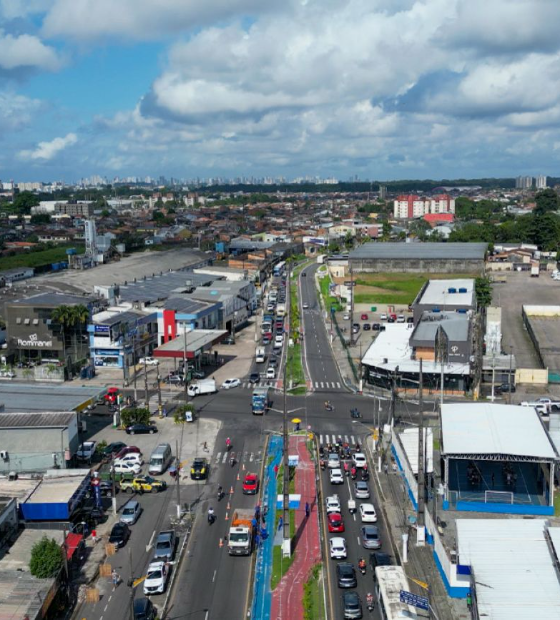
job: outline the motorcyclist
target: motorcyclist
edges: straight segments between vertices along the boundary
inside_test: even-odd
[[[366,603],[368,607],[373,609],[374,607],[374,598],[372,593],[370,592],[368,592],[366,596]]]
[[[363,557],[359,559],[358,565],[359,569],[364,572],[365,572],[366,568],[366,562],[364,558]]]
[[[228,437],[227,436],[226,443],[226,450],[229,450],[231,447],[231,439]]]
[[[213,522],[215,518],[214,510],[211,506],[208,510],[208,522],[211,523]]]
[[[352,467],[351,471],[351,475],[352,479],[355,479],[357,475],[357,471],[356,467]]]
[[[218,501],[220,501],[222,497],[223,493],[223,488],[220,484],[218,487],[217,495],[218,493]]]

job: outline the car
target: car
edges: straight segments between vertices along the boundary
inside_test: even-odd
[[[361,503],[359,509],[362,523],[373,523],[377,522],[377,515],[373,504],[369,503]]]
[[[157,479],[147,475],[145,476],[138,476],[130,480],[122,480],[120,483],[120,489],[128,493],[132,493],[137,492],[141,494],[146,492],[151,493],[163,491],[167,488],[167,482]]]
[[[387,318],[387,322],[390,323],[395,323],[396,321],[396,319],[391,315]]]
[[[158,562],[152,562],[148,567],[146,577],[143,586],[143,591],[145,595],[162,594],[166,589],[171,568],[164,562],[160,561]]]
[[[113,497],[113,485],[112,480],[99,480],[98,486],[101,497]],[[92,486],[91,488],[86,490],[85,496],[87,500],[94,496],[94,491]],[[115,496],[119,491],[119,486],[115,484]]]
[[[362,452],[357,452],[352,455],[352,460],[356,468],[362,468],[366,466],[367,464],[367,460],[365,456]]]
[[[133,500],[129,500],[124,506],[120,518],[120,522],[129,525],[134,525],[140,516],[142,509],[138,501]]]
[[[269,379],[275,379],[276,375],[276,373],[275,368],[274,368],[270,366],[269,367],[266,372],[266,378]]]
[[[510,392],[510,390],[512,394],[516,392],[516,388],[515,384],[504,383],[500,385],[499,384],[498,389],[499,391],[506,394]]]
[[[166,383],[170,385],[183,385],[184,381],[184,380],[183,376],[179,375],[171,375],[169,376],[164,378],[164,383]]]
[[[340,513],[331,513],[327,515],[328,531],[332,533],[341,533],[345,531],[343,519]]]
[[[374,331],[380,331],[380,327],[381,327],[379,323],[372,323],[371,328]]]
[[[250,495],[255,495],[258,493],[259,485],[259,481],[257,473],[247,473],[245,477],[243,482],[242,489],[243,494]]]
[[[370,493],[369,488],[367,482],[363,481],[357,481],[354,483],[355,497],[358,499],[370,499]]]
[[[328,467],[331,468],[339,468],[341,467],[339,454],[335,453],[329,453],[328,458]]]
[[[360,530],[360,534],[362,546],[366,549],[377,549],[381,548],[381,540],[378,526],[372,525],[363,525]]]
[[[357,333],[360,331],[360,325],[356,323],[355,322],[352,326],[352,333],[356,334]]]
[[[236,378],[231,378],[227,379],[222,383],[221,388],[227,390],[227,389],[231,389],[237,387],[241,385],[241,383],[240,379]]]
[[[364,323],[363,326],[363,330],[366,331],[370,331],[371,329],[371,325],[368,323]]]
[[[401,314],[397,316],[397,323],[405,323],[405,316]]]
[[[249,379],[249,383],[254,384],[259,382],[260,380],[260,373],[256,372],[254,372],[250,374]]]
[[[96,441],[85,441],[80,445],[76,454],[76,458],[79,460],[90,461],[93,456],[95,452],[96,445]]]
[[[306,277],[306,275],[307,275],[305,271],[304,270],[301,274],[302,277]]]
[[[346,559],[347,555],[347,548],[345,539],[342,537],[334,537],[329,540],[329,544],[330,556],[333,559]]]
[[[119,388],[115,387],[109,387],[107,390],[106,394],[104,395],[104,399],[106,403],[115,403],[117,400],[118,396],[120,393]]]
[[[108,520],[108,517],[101,507],[93,506],[83,507],[72,515],[72,532],[79,533],[84,533],[84,523],[88,527],[90,531],[97,528],[99,524],[104,523]]]
[[[280,355],[282,350],[282,345],[276,344],[275,344],[272,351],[274,355]]]
[[[343,316],[343,320],[350,320],[350,315],[347,311]]]
[[[196,457],[193,461],[190,472],[191,479],[196,480],[207,479],[209,474],[209,466],[208,459],[204,457]]]
[[[111,471],[120,474],[131,474],[136,475],[140,474],[141,470],[140,464],[120,461],[115,461],[112,467],[111,466]]]
[[[141,457],[142,453],[141,451],[138,447],[134,446],[124,446],[115,456],[116,460],[120,459],[129,454],[139,454]]]
[[[376,551],[370,554],[369,561],[370,566],[372,570],[373,576],[375,582],[375,569],[379,566],[391,566],[392,564],[391,557],[387,553]]]
[[[145,598],[135,598],[133,606],[133,620],[156,620],[157,616],[157,611],[153,604],[149,599]]]
[[[114,525],[110,533],[108,542],[114,545],[118,548],[123,547],[126,543],[130,537],[130,530],[127,524],[119,522]]]
[[[102,451],[103,457],[113,458],[124,448],[128,447],[124,442],[120,441],[118,442],[113,442],[107,445]]]
[[[195,379],[204,379],[206,375],[204,371],[200,370],[196,370],[192,371],[192,377]]]
[[[127,427],[125,432],[130,435],[141,434],[153,434],[158,432],[158,428],[153,424],[140,423],[136,423]]]
[[[177,542],[177,537],[174,530],[166,530],[159,533],[154,546],[154,552],[152,560],[154,561],[163,560],[167,562],[172,561],[175,553]]]
[[[343,615],[343,620],[358,620],[363,618],[363,613],[361,600],[357,592],[352,591],[348,592],[344,592],[341,596]]]
[[[341,562],[336,565],[337,584],[339,588],[353,588],[357,586],[356,572],[352,563],[346,562]]]
[[[362,313],[361,315],[361,319],[362,321],[366,321],[368,320],[368,316],[367,313]]]
[[[304,309],[308,309],[309,308],[309,304],[306,302],[305,301],[302,305],[303,310]]]
[[[235,343],[235,339],[230,335],[229,335],[222,340],[221,340],[219,344],[228,345],[234,345]]]
[[[386,321],[387,319],[388,318],[386,313],[381,313],[380,316],[380,320],[382,321]]]
[[[331,469],[330,472],[330,480],[331,484],[343,484],[344,482],[344,478],[341,469]]]
[[[152,357],[143,357],[138,360],[138,363],[142,365],[159,365],[159,361]]]
[[[275,345],[283,345],[284,337],[282,334],[277,334],[275,337]]]
[[[272,356],[269,360],[269,367],[276,368],[278,363],[278,361],[276,357]]]
[[[326,514],[335,513],[341,513],[341,506],[339,498],[337,495],[333,495],[326,498],[325,504],[326,504]]]
[[[271,343],[272,338],[272,334],[268,334],[263,335],[262,342],[262,344],[266,346],[267,345]]]
[[[120,457],[115,457],[115,463],[136,463],[140,465],[144,463],[143,459],[142,454],[136,453],[128,453]]]

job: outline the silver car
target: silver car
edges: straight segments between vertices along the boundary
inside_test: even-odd
[[[123,509],[122,513],[120,517],[120,521],[129,525],[134,525],[138,519],[142,511],[140,504],[134,500],[129,500],[125,505]]]
[[[367,482],[363,481],[356,481],[354,485],[355,489],[355,497],[358,499],[370,499],[370,493],[369,488]]]
[[[363,525],[360,532],[361,536],[362,546],[366,549],[381,549],[381,541],[378,527],[374,525]]]

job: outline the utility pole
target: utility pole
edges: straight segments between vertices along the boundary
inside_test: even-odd
[[[183,367],[184,379],[185,399],[186,403],[188,399],[188,383],[187,379],[188,375],[187,352],[187,338],[186,323],[184,323],[183,344],[183,362],[184,366]]]
[[[354,312],[354,291],[353,270],[352,263],[349,259],[350,276],[350,280],[351,284],[350,289],[350,345],[352,346],[354,343],[353,322]]]
[[[396,402],[396,376],[398,372],[399,368],[397,365],[395,369],[392,373],[391,378],[391,398],[389,412],[389,417],[388,422],[392,427],[394,423],[395,416]]]
[[[158,414],[161,418],[162,414],[162,405],[161,384],[161,378],[159,368],[159,364],[158,362],[156,369],[157,367],[157,379],[158,401]]]
[[[132,335],[133,349],[133,354],[134,374],[133,378],[134,392],[134,398],[135,404],[137,401],[137,378],[136,355],[136,335],[135,330]]]
[[[508,384],[508,404],[511,404],[512,382],[512,363],[513,351],[513,347],[514,346],[510,345],[509,367]]]
[[[148,408],[149,406],[148,383],[147,370],[146,357],[144,355],[144,378],[145,398],[145,403]]]
[[[423,400],[423,360],[420,358],[419,379],[419,406],[418,451],[418,489],[417,512],[417,545],[424,545],[424,532],[423,530],[425,522],[424,518],[425,488],[425,466],[424,459],[425,455],[424,446],[424,423]]]
[[[289,442],[287,412],[287,394],[286,390],[287,386],[287,357],[283,369],[283,510],[282,514],[283,520],[283,556],[287,557],[291,557],[290,523],[289,504]],[[287,275],[286,279],[288,290],[287,318],[288,346],[289,348],[289,339],[291,335],[291,298],[292,292],[290,280],[290,266],[288,263],[287,268]]]
[[[177,461],[176,474],[176,485],[177,515],[177,519],[181,519],[181,514],[180,491],[180,459],[179,444],[177,439],[176,442],[176,457]]]

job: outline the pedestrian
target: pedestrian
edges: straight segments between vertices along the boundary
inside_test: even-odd
[[[278,523],[278,530],[281,530],[283,526],[283,519],[284,518],[280,517]]]
[[[255,528],[257,527],[258,523],[256,518],[254,517],[251,522],[252,523],[252,527]]]
[[[263,514],[261,516],[261,522],[264,526],[266,522],[265,518],[265,514],[263,511]]]
[[[305,506],[305,510],[306,518],[308,518],[310,514],[310,507],[308,502],[306,502]]]
[[[279,467],[277,463],[274,467],[274,472],[276,477],[277,477],[279,469]]]
[[[255,508],[255,512],[254,514],[256,519],[258,520],[260,516],[260,506],[258,503]]]
[[[387,476],[388,474],[388,464],[386,463],[385,462],[383,466],[384,470],[384,472]]]
[[[255,536],[255,543],[256,547],[259,547],[260,543],[260,537],[258,533]]]
[[[167,416],[167,410],[165,406],[163,409],[163,417],[166,418]]]
[[[118,585],[119,581],[119,576],[116,570],[114,569],[113,568],[111,575],[112,582],[115,587]]]
[[[92,541],[94,545],[96,544],[97,540],[97,533],[95,529],[92,529],[91,535],[92,537]]]

